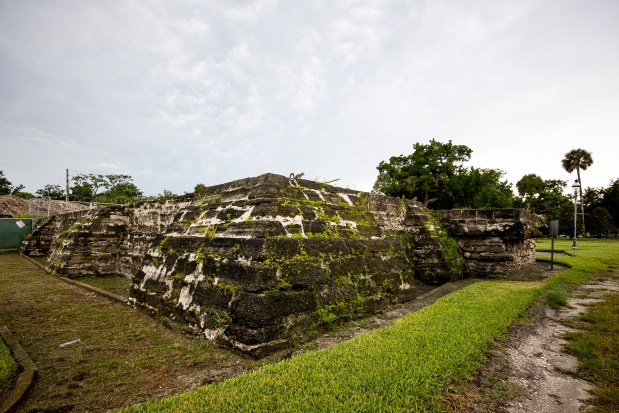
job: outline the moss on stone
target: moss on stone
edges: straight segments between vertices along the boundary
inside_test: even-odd
[[[165,246],[169,239],[169,237],[164,237],[160,243],[159,243],[157,247],[156,246],[157,251],[162,251],[165,247]]]
[[[218,287],[227,291],[231,293],[235,293],[239,291],[240,291],[240,287],[236,285],[232,284],[222,283],[217,284]]]
[[[428,219],[423,224],[426,229],[439,243],[442,257],[452,273],[459,276],[463,275],[465,271],[465,262],[458,244],[456,240],[449,236],[446,230],[442,226],[439,220],[429,211],[423,213]]]
[[[177,273],[173,275],[172,275],[171,279],[177,281],[181,281],[185,279],[185,274],[181,273]]]

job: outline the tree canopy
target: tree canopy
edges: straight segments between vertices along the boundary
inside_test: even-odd
[[[66,200],[66,194],[65,189],[58,185],[47,184],[42,188],[36,191],[35,194],[39,197],[48,197],[54,200]]]
[[[412,154],[391,157],[388,162],[380,162],[377,168],[379,173],[373,189],[387,195],[419,200],[429,207],[435,209],[501,207],[511,206],[513,196],[509,182],[500,180],[505,173],[496,169],[465,168],[464,163],[470,160],[472,151],[467,145],[454,145],[450,139],[446,144],[433,139],[427,144],[415,143]]]
[[[535,174],[526,174],[516,184],[519,196],[514,201],[514,206],[527,209],[537,214],[545,217],[547,221],[554,220],[558,220],[560,231],[564,233],[568,233],[567,229],[572,227],[573,221],[572,199],[563,194],[568,181],[560,180],[545,180]]]
[[[21,191],[25,187],[22,185],[14,186],[11,181],[10,181],[5,177],[4,173],[1,169],[0,172],[0,195],[16,194],[17,193]]]
[[[70,199],[78,201],[125,204],[142,200],[143,194],[133,182],[133,178],[129,175],[117,174],[110,174],[106,175],[96,174],[78,174],[71,179],[75,183],[71,189]]]

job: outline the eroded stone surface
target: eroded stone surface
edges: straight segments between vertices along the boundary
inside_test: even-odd
[[[132,303],[181,322],[208,338],[259,356],[311,337],[323,326],[338,320],[362,316],[411,299],[428,289],[422,285],[438,285],[463,278],[467,270],[481,276],[526,265],[534,260],[534,242],[529,239],[529,228],[536,221],[518,210],[474,211],[476,218],[439,213],[440,221],[419,203],[270,174],[207,188],[203,191],[163,202],[146,202],[133,207],[109,207],[92,211],[83,216],[59,218],[52,233],[48,270],[71,278],[86,275],[122,275],[133,279]],[[29,244],[38,242],[34,235]],[[449,234],[459,237],[457,243]],[[441,221],[449,223],[445,229]]]

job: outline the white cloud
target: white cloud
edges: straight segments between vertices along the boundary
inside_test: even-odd
[[[307,176],[322,176],[366,189],[376,176],[375,165],[393,155],[410,152],[415,141],[447,138],[474,148],[473,161],[480,166],[506,169],[514,181],[522,171],[560,179],[560,157],[572,147],[591,147],[596,164],[586,172],[593,184],[605,185],[612,176],[619,104],[619,57],[615,45],[619,4],[608,0],[585,4],[576,0],[442,1],[317,1],[308,3],[268,1],[157,1],[108,3],[60,2],[49,3],[7,2],[0,4],[0,141],[27,155],[36,166],[25,168],[5,150],[0,151],[1,168],[16,171],[11,180],[42,188],[53,169],[87,170],[90,166],[130,175],[148,192],[159,193],[165,188],[179,192],[192,189],[196,183],[215,184],[269,171],[283,173],[304,170]]]

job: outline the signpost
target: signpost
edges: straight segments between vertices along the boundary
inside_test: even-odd
[[[558,220],[552,220],[554,221],[550,221],[550,227],[551,247],[551,268],[549,269],[553,270],[554,260],[554,242],[555,238],[558,234]]]

